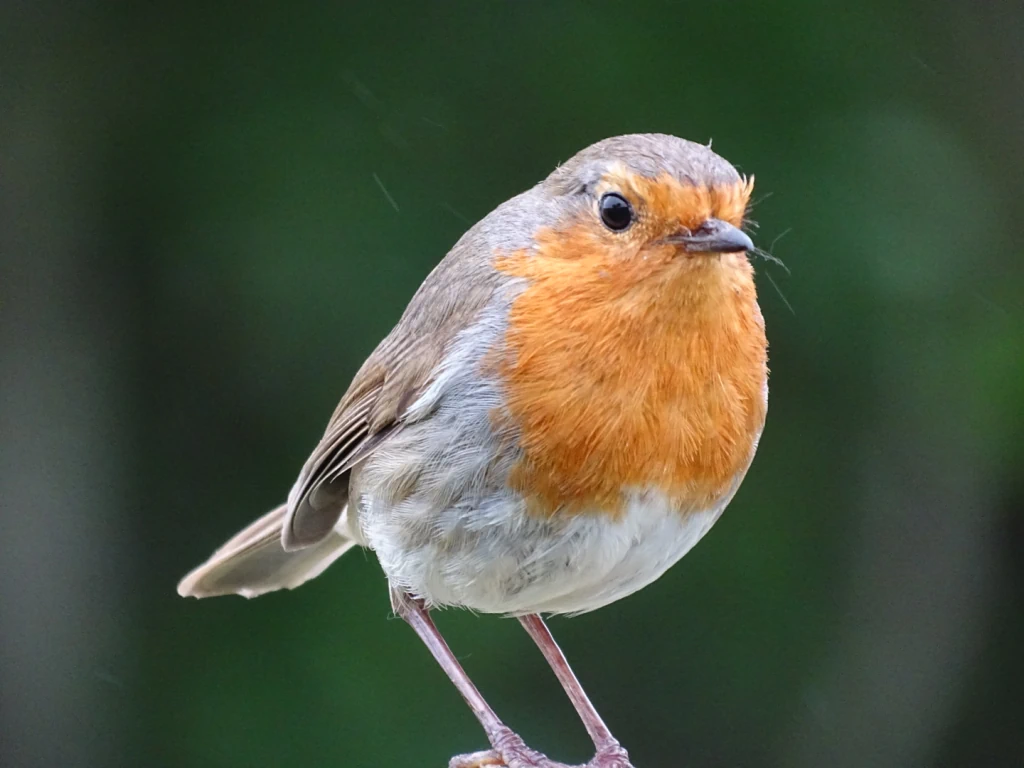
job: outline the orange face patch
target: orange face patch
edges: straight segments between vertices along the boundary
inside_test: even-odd
[[[743,179],[733,184],[708,187],[686,184],[666,173],[653,179],[635,174],[619,165],[603,177],[595,190],[598,196],[606,191],[617,191],[625,194],[638,210],[641,225],[647,233],[659,229],[675,229],[680,225],[692,230],[711,217],[718,218],[737,227],[741,227],[754,185],[753,177]]]
[[[601,182],[626,195],[640,217],[624,234],[606,230],[595,215],[585,215],[564,229],[539,231],[535,248],[497,258],[497,269],[529,281],[511,307],[505,352],[496,363],[508,395],[507,409],[494,418],[510,420],[521,436],[522,459],[514,469],[511,481],[537,514],[604,512],[620,514],[628,491],[658,489],[674,500],[681,510],[706,509],[722,496],[748,464],[765,415],[766,341],[750,264],[743,254],[691,255],[655,241],[678,226],[694,228],[711,216],[740,225],[750,193],[750,183],[711,189],[684,186],[673,180],[623,176]]]

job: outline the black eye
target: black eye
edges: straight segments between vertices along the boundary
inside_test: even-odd
[[[600,215],[603,223],[610,229],[614,231],[623,231],[633,222],[633,211],[628,201],[618,193],[606,193],[601,198],[599,202]]]

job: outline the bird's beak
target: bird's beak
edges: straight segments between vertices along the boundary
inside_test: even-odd
[[[666,241],[673,244],[682,245],[687,252],[696,253],[726,253],[748,251],[754,249],[754,244],[748,235],[738,228],[724,221],[714,218],[708,218],[701,226],[696,229],[668,237]]]

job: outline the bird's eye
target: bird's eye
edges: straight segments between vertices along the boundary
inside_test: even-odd
[[[622,231],[629,227],[633,220],[634,214],[632,207],[621,194],[610,192],[603,195],[599,202],[599,209],[602,222],[610,229],[614,231]]]

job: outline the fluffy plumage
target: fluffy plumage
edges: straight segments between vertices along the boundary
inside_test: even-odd
[[[294,585],[322,570],[352,540],[374,549],[393,587],[436,605],[460,605],[489,613],[576,612],[596,608],[646,585],[686,553],[720,515],[750,464],[763,423],[766,405],[766,343],[750,265],[743,254],[686,253],[673,240],[713,218],[740,226],[753,185],[709,149],[673,136],[643,135],[612,138],[587,148],[533,188],[503,204],[469,230],[425,281],[394,330],[360,369],[291,492],[285,512],[276,511],[271,522],[280,525],[280,547],[261,524],[255,546],[225,547],[181,583],[182,594],[255,593]],[[637,220],[623,233],[602,226],[596,201],[609,190],[629,199]]]

